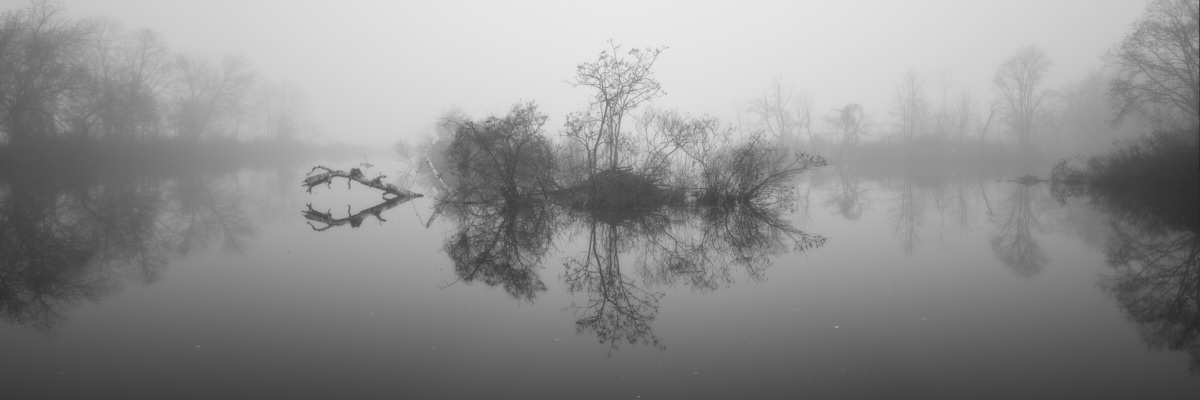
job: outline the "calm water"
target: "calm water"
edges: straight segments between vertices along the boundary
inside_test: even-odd
[[[309,166],[214,176],[104,177],[88,182],[48,182],[34,179],[0,183],[0,308],[0,380],[4,398],[604,398],[968,398],[1196,398],[1200,377],[1188,371],[1197,353],[1197,321],[1181,320],[1155,306],[1191,301],[1170,278],[1131,294],[1121,291],[1122,271],[1105,256],[1123,232],[1084,199],[1058,203],[1044,184],[1024,185],[995,177],[868,176],[830,166],[801,180],[794,201],[768,210],[654,210],[597,219],[548,206],[510,209],[481,205],[436,207],[433,195],[376,208],[383,220],[360,212],[383,202],[373,189],[335,184],[306,193],[298,186]],[[336,219],[358,214],[362,224],[334,225],[304,218],[309,206]],[[1173,246],[1165,253],[1196,251],[1194,233],[1158,239]],[[393,174],[394,166],[375,166],[372,171]],[[1183,271],[1196,276],[1194,258]]]

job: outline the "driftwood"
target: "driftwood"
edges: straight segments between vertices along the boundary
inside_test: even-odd
[[[372,179],[366,178],[359,168],[353,168],[348,172],[340,170],[333,170],[323,166],[318,165],[312,169],[302,183],[302,186],[306,187],[308,194],[316,186],[324,184],[330,187],[334,178],[343,178],[347,179],[347,187],[350,188],[350,181],[354,181],[369,187],[383,191],[385,193],[384,197],[389,194],[398,198],[407,198],[422,197],[422,195],[408,190],[400,188],[390,183],[383,182],[384,175],[380,175]],[[318,170],[324,170],[324,172],[313,174]]]
[[[363,210],[357,213],[350,214],[350,206],[347,204],[347,212],[348,216],[343,218],[334,218],[330,210],[323,212],[318,211],[313,208],[311,204],[306,205],[308,209],[303,211],[304,217],[309,220],[308,225],[318,232],[326,230],[336,226],[340,226],[348,224],[353,228],[358,228],[368,216],[372,216],[382,223],[387,221],[380,215],[385,211],[414,198],[418,196],[411,196],[409,197],[392,197],[384,202]],[[314,222],[326,225],[319,228],[312,223]]]

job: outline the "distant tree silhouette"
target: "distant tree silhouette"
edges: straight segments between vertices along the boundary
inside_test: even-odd
[[[868,118],[860,104],[856,103],[851,103],[832,111],[826,118],[826,124],[832,127],[839,138],[839,153],[844,153],[848,147],[862,139],[866,132],[869,123]]]
[[[1036,47],[1030,46],[1018,50],[999,67],[993,79],[993,87],[997,94],[998,109],[1007,121],[1023,150],[1032,150],[1035,118],[1044,100],[1044,94],[1037,90],[1051,64],[1044,52]]]
[[[30,1],[25,8],[7,11],[0,15],[0,128],[11,143],[18,144],[48,138],[63,132],[60,119],[68,96],[84,88],[87,76],[80,54],[86,43],[90,30],[88,26],[66,18],[64,9],[56,3],[48,1]]]
[[[786,142],[794,140],[797,134],[796,129],[802,124],[793,113],[792,103],[795,99],[794,90],[790,88],[785,88],[778,78],[775,78],[769,88],[758,98],[750,99],[747,111],[751,113],[755,118],[754,126],[759,127],[774,140],[780,142]]]
[[[928,102],[924,94],[924,80],[915,68],[905,72],[902,82],[896,87],[893,103],[893,114],[897,119],[897,128],[905,141],[911,141],[919,130],[923,129],[923,127],[928,109]]]

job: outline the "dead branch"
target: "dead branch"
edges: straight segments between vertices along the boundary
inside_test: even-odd
[[[377,189],[385,192],[385,199],[387,194],[395,196],[394,198],[407,198],[422,197],[423,195],[401,188],[389,183],[383,182],[384,175],[380,175],[372,179],[366,178],[359,168],[353,168],[348,172],[340,170],[334,170],[319,165],[312,168],[302,184],[306,189],[309,194],[314,187],[323,184],[330,187],[334,178],[343,178],[347,179],[347,187],[350,188],[350,181],[354,181],[369,187]],[[313,175],[318,169],[326,171]]]

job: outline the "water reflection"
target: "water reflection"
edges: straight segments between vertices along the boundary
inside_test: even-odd
[[[145,284],[157,281],[172,260],[218,243],[224,251],[237,252],[246,250],[246,240],[256,232],[245,212],[243,192],[235,180],[221,180],[196,174],[165,180],[125,174],[114,174],[101,177],[67,177],[51,174],[28,173],[13,176],[0,184],[0,317],[12,324],[29,326],[44,334],[52,334],[65,323],[69,310],[85,301],[94,301],[117,292],[125,279]]]
[[[837,176],[837,180],[826,202],[827,205],[833,207],[839,215],[843,216],[846,220],[854,221],[860,218],[868,200],[868,192],[862,183],[860,179],[856,179],[847,171],[848,167],[841,165],[836,166]]]
[[[1036,191],[1036,184],[1027,182],[1012,182],[1007,185],[1010,191],[998,205],[998,211],[991,217],[997,224],[997,229],[990,241],[991,246],[998,259],[1021,276],[1032,277],[1039,273],[1050,260],[1034,236],[1034,231],[1042,229],[1034,210],[1034,195]]]
[[[925,214],[926,204],[924,192],[915,187],[913,180],[906,177],[894,188],[896,197],[891,211],[895,234],[900,242],[905,254],[912,255],[921,244],[921,226],[925,220]]]
[[[1058,206],[1045,201],[1044,190],[1034,181],[999,181],[986,175],[966,175],[957,171],[932,173],[918,169],[904,169],[894,172],[853,170],[847,166],[837,166],[835,179],[826,179],[827,205],[831,212],[851,221],[856,221],[864,208],[873,201],[869,195],[873,190],[882,192],[888,206],[886,211],[895,240],[906,255],[913,255],[930,241],[953,245],[984,222],[994,228],[988,242],[996,258],[1021,276],[1034,277],[1049,264],[1049,258],[1037,240],[1037,234],[1047,231],[1040,219],[1053,215]],[[985,185],[992,180],[996,185]]]
[[[367,217],[373,217],[381,223],[387,221],[382,216],[383,212],[412,199],[413,198],[395,197],[386,200],[376,205],[369,207],[358,212],[351,212],[351,207],[347,205],[346,217],[338,218],[334,216],[332,210],[320,211],[313,208],[311,204],[306,205],[307,210],[302,210],[302,215],[309,221],[308,225],[315,231],[321,232],[337,226],[341,226],[349,224],[352,228],[357,228],[365,221]],[[318,227],[314,222],[323,226]]]
[[[1184,352],[1190,355],[1190,372],[1200,375],[1200,223],[1197,219],[1196,181],[1194,177],[1183,176],[1145,184],[1141,190],[1125,190],[1117,186],[1056,183],[1055,191],[1062,201],[1080,197],[1108,217],[1108,239],[1103,245],[1107,263],[1114,271],[1101,278],[1100,286],[1115,299],[1128,318],[1136,324],[1142,339],[1150,348]]]
[[[731,285],[740,269],[751,281],[762,281],[774,258],[789,251],[802,252],[822,245],[826,238],[797,229],[782,217],[787,207],[766,208],[748,203],[735,203],[719,207],[671,207],[613,210],[572,210],[549,201],[530,199],[519,201],[463,202],[442,200],[437,206],[438,212],[455,220],[456,230],[442,247],[454,264],[458,280],[502,287],[514,299],[531,301],[548,288],[540,276],[546,257],[558,237],[587,239],[579,253],[563,258],[563,280],[569,292],[587,295],[587,300],[567,308],[580,318],[576,321],[577,330],[597,335],[598,340],[616,350],[622,342],[662,346],[651,326],[663,294],[649,289],[656,286],[673,286],[681,283],[703,293]],[[632,259],[633,271],[622,270],[623,257]]]
[[[1101,279],[1101,287],[1115,298],[1130,320],[1137,324],[1142,339],[1152,348],[1186,352],[1191,356],[1190,371],[1200,374],[1200,260],[1200,236],[1194,231],[1149,232],[1119,221],[1114,223],[1113,235],[1106,247],[1108,261],[1116,272]]]
[[[616,349],[622,341],[647,344],[662,348],[659,338],[654,334],[651,323],[657,314],[659,301],[664,294],[646,291],[621,271],[620,253],[631,249],[635,241],[630,239],[641,233],[661,229],[661,219],[648,215],[624,220],[609,218],[605,221],[588,216],[583,224],[588,236],[585,251],[578,255],[566,258],[564,280],[570,292],[585,292],[589,298],[583,305],[575,304],[568,308],[580,317],[575,323],[577,331],[595,333],[600,343],[610,344],[610,351]]]
[[[490,286],[502,286],[507,293],[514,298],[531,302],[538,293],[547,290],[539,275],[543,259],[551,247],[553,238],[560,225],[560,215],[552,210],[552,205],[537,200],[529,199],[517,202],[444,202],[438,205],[439,212],[448,216],[456,221],[457,230],[446,242],[443,249],[454,263],[455,272],[459,280],[468,283],[480,281]]]

